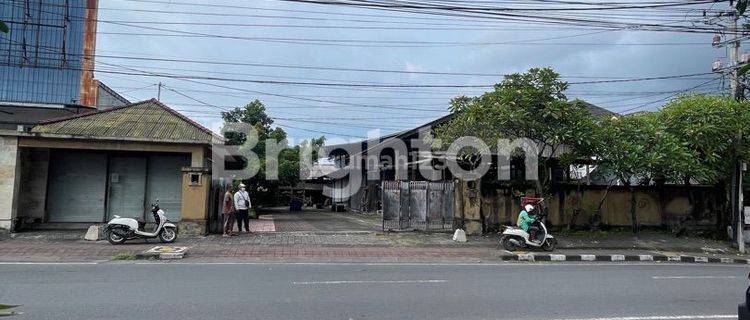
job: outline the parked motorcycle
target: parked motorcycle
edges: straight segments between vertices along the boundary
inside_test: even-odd
[[[159,208],[158,200],[152,206],[151,213],[153,214],[156,226],[152,233],[145,230],[145,222],[130,218],[123,218],[116,215],[108,222],[105,233],[108,241],[112,244],[121,244],[128,240],[140,238],[148,239],[151,238],[159,238],[162,243],[171,243],[176,240],[178,230],[177,226],[168,220],[164,211]]]
[[[536,209],[539,211],[534,222],[533,221],[531,227],[536,227],[536,232],[533,239],[530,238],[531,235],[523,229],[513,226],[507,226],[502,234],[501,241],[502,246],[507,250],[512,252],[521,248],[541,248],[546,251],[552,251],[556,248],[557,241],[553,236],[549,234],[543,221],[545,216],[542,209]],[[543,198],[530,198],[526,197],[522,199],[522,207],[528,204],[532,204],[535,208],[539,206],[543,203]]]

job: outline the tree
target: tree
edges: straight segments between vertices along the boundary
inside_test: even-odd
[[[736,156],[736,149],[735,139],[737,135],[747,133],[750,118],[750,114],[748,102],[739,102],[733,99],[726,97],[693,94],[681,96],[667,104],[659,113],[658,119],[670,133],[684,138],[686,142],[686,147],[697,155],[701,160],[684,169],[682,173],[682,181],[688,181],[694,179],[702,183],[711,184],[720,182],[728,179],[731,173],[730,166]]]
[[[256,99],[247,104],[242,108],[235,108],[229,111],[223,112],[221,114],[225,123],[231,122],[238,123],[245,123],[250,124],[258,131],[259,139],[262,135],[267,137],[270,132],[273,121],[266,113],[266,109],[263,103]],[[242,145],[245,141],[247,137],[244,133],[236,132],[227,132],[223,134],[229,145]],[[276,134],[284,134],[282,129],[280,129],[281,131]],[[261,141],[266,139],[260,139]]]
[[[746,101],[737,101],[729,97],[692,94],[681,96],[667,104],[659,113],[659,120],[665,125],[667,130],[673,134],[685,138],[686,146],[699,160],[686,167],[681,174],[681,181],[689,185],[693,180],[703,184],[715,185],[718,190],[728,191],[730,186],[732,165],[735,161],[747,161],[748,140],[744,139],[744,145],[738,146],[736,142],[737,135],[747,136],[750,125],[750,104]],[[717,228],[721,231],[728,222],[730,215],[718,215]],[[724,213],[730,210],[719,210]]]
[[[593,125],[591,114],[582,101],[568,101],[564,93],[568,86],[566,82],[560,80],[560,75],[549,68],[532,68],[526,72],[506,75],[501,83],[495,85],[494,90],[477,97],[459,97],[452,100],[451,111],[455,116],[451,121],[436,128],[433,133],[436,138],[445,143],[435,146],[443,149],[453,141],[463,136],[476,136],[491,145],[500,139],[511,139],[524,138],[529,139],[539,146],[537,157],[540,163],[539,176],[536,186],[537,193],[541,195],[548,192],[550,184],[548,172],[552,163],[552,155],[558,155],[564,145],[569,152],[576,154],[587,153],[590,149],[588,135]]]
[[[643,185],[648,185],[652,183],[663,186],[665,182],[678,180],[682,173],[700,162],[699,158],[687,148],[687,142],[681,137],[667,130],[667,126],[659,118],[659,113],[639,113],[630,115],[602,120],[598,122],[597,137],[599,143],[596,151],[602,170],[609,173],[627,187],[630,195],[630,218],[634,233],[638,232],[637,210],[634,186],[638,184]],[[600,214],[602,200],[597,214]]]
[[[295,186],[300,180],[300,176],[305,174],[304,170],[310,170],[300,160],[300,154],[305,149],[311,148],[313,164],[317,159],[317,150],[325,143],[325,137],[314,138],[309,141],[303,141],[298,145],[291,147],[286,143],[287,133],[280,127],[273,128],[273,119],[267,115],[265,105],[257,99],[240,108],[236,108],[222,113],[222,117],[225,123],[245,123],[251,125],[257,133],[258,141],[247,151],[247,134],[239,132],[229,131],[223,134],[229,145],[239,145],[241,154],[253,153],[258,156],[258,162],[247,161],[246,166],[257,169],[257,174],[252,178],[245,181],[246,184],[275,192],[280,185]],[[266,158],[267,144],[270,140],[280,147],[277,159]],[[278,180],[266,180],[267,166],[270,162],[278,167]]]

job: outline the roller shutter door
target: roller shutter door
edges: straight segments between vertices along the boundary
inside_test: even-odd
[[[47,201],[48,222],[102,222],[104,218],[104,209],[107,172],[107,159],[105,154],[79,151],[63,150],[52,150],[50,158],[50,166]]]

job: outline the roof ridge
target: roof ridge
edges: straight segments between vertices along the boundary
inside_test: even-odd
[[[58,122],[70,120],[83,117],[88,116],[110,112],[139,105],[155,100],[153,97],[152,99],[146,100],[141,101],[103,110],[99,110],[71,115],[54,118],[39,121],[38,125],[39,124],[50,124]]]
[[[139,135],[152,138],[161,137],[174,137],[178,136],[210,144],[217,140],[223,141],[220,135],[216,134],[202,125],[153,98],[148,100],[141,101],[109,109],[40,121],[32,131],[42,132],[46,131],[53,132],[62,132],[60,128],[69,125],[77,130],[67,130],[74,135],[78,135],[82,132],[98,135],[110,135],[128,137]],[[168,120],[176,125],[173,129],[165,128],[167,133],[157,133],[163,126],[158,125]],[[148,120],[156,123],[144,125],[145,116],[149,113]],[[95,127],[102,129],[107,132],[101,132],[91,129]],[[140,130],[137,134],[132,130]]]
[[[163,103],[156,99],[152,98],[151,100],[156,104],[163,108],[170,113],[189,123],[213,137],[218,135],[211,130],[207,128],[193,120],[180,113]]]

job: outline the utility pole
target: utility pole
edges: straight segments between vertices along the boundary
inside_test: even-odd
[[[714,67],[714,71],[728,74],[730,78],[730,88],[731,96],[736,100],[744,100],[744,87],[739,78],[739,69],[742,63],[746,63],[746,61],[740,61],[739,51],[741,44],[741,39],[739,35],[738,22],[741,16],[739,11],[733,8],[727,12],[719,13],[718,20],[727,15],[731,20],[729,31],[730,38],[725,43],[727,47],[729,60],[727,68],[723,70],[719,61],[715,62]],[[731,176],[730,205],[732,212],[730,227],[733,240],[737,243],[739,252],[745,254],[745,246],[743,234],[744,224],[743,220],[744,216],[743,194],[742,183],[742,172],[745,165],[741,161],[736,153],[731,166],[732,173]],[[739,131],[734,140],[736,146],[735,150],[739,150],[743,137]],[[714,39],[714,46],[720,47],[722,44],[718,35]]]
[[[158,83],[157,100],[160,101],[162,85],[162,82],[160,82]]]
[[[735,183],[731,189],[734,194],[733,213],[734,218],[733,221],[735,231],[734,236],[737,243],[739,252],[745,254],[745,243],[743,233],[744,225],[743,221],[744,213],[742,178],[743,165],[736,155],[733,165],[733,179]],[[739,80],[739,73],[740,61],[739,57],[740,41],[738,34],[738,28],[739,12],[733,11],[731,17],[732,21],[730,30],[732,35],[732,39],[729,43],[729,54],[731,61],[730,69],[731,71],[731,81],[730,81],[732,97],[737,100],[742,100],[744,96],[743,91],[745,90]],[[735,142],[738,150],[742,142],[742,135],[738,132]]]

